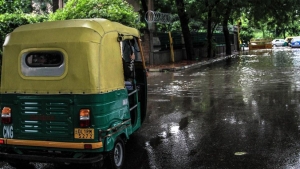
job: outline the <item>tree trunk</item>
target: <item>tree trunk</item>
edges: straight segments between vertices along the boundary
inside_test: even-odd
[[[57,9],[59,9],[59,0],[52,0],[53,9],[52,7],[53,13],[56,12]]]
[[[212,10],[210,7],[208,10],[207,26],[207,38],[206,36],[207,40],[207,57],[210,58],[212,54]]]
[[[231,51],[231,46],[229,33],[228,26],[228,22],[231,12],[231,8],[227,8],[225,12],[223,22],[222,21],[223,28],[223,32],[225,40],[226,50],[226,55],[230,55],[232,54]]]
[[[140,0],[140,1],[142,5],[142,9],[144,9],[140,11],[140,14],[141,16],[145,16],[146,12],[148,11],[147,0]],[[150,32],[149,29],[143,29],[149,33]],[[147,25],[149,24],[144,20],[146,19],[142,19],[142,22],[143,20],[146,24]],[[141,17],[143,18],[145,17]],[[151,7],[150,8],[151,10]]]
[[[223,32],[225,39],[226,53],[226,55],[231,55],[232,54],[231,51],[231,46],[229,32],[227,24],[225,25],[223,25]]]
[[[187,60],[192,60],[194,58],[195,54],[193,46],[192,38],[190,32],[188,25],[189,23],[189,18],[186,12],[185,11],[184,3],[183,0],[175,0],[176,2],[177,10],[181,25],[182,32],[184,39],[186,52],[187,58]]]
[[[145,14],[148,10],[147,4],[146,0],[141,0],[142,7],[144,12],[142,13]],[[144,15],[143,14],[143,16],[144,16]]]
[[[212,44],[213,40],[212,39],[214,30],[217,25],[215,22],[214,26],[212,26],[213,22],[213,16],[212,14],[214,9],[220,1],[221,0],[215,0],[213,1],[209,0],[205,0],[205,6],[206,6],[208,10],[207,9],[208,14],[207,19],[207,50],[207,57],[210,58],[212,54]],[[215,51],[213,54],[215,55]],[[214,48],[213,50],[215,50]]]

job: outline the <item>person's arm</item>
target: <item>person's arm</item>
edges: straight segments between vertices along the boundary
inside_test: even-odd
[[[134,52],[134,48],[135,47],[131,46],[131,51],[130,60],[130,64],[129,65],[130,71],[133,71],[135,56]]]

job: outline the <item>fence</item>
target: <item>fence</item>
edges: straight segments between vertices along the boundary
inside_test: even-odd
[[[146,63],[150,65],[164,64],[168,63],[172,63],[173,58],[175,62],[187,59],[184,43],[183,37],[181,32],[172,32],[173,45],[174,51],[174,56],[175,57],[171,57],[170,46],[170,41],[168,33],[157,32],[153,32],[153,53],[150,58],[150,50],[149,46],[145,45],[145,51],[144,49],[145,55]],[[195,32],[191,33],[195,55],[192,59],[195,60],[202,58],[207,58],[207,50],[206,43],[207,45],[206,37],[206,33],[202,32],[201,33]],[[214,48],[216,56],[225,55],[226,51],[224,34],[220,33],[213,34],[216,47]],[[230,34],[231,51],[235,51],[238,50],[238,45],[236,44],[237,40],[237,34]],[[143,36],[143,41],[148,42],[150,36]]]
[[[167,33],[158,32],[154,33],[154,37],[157,37],[159,40],[160,44],[154,44],[154,48],[158,48],[161,51],[170,49],[170,43],[169,34]],[[194,47],[200,47],[205,45],[206,43],[206,33],[204,33],[192,32],[191,35]],[[184,41],[181,32],[172,32],[173,44],[173,48],[176,49],[180,49],[184,48]],[[214,35],[213,33],[214,41],[215,41],[217,45],[221,45],[225,44],[225,39],[223,34],[221,33],[215,33]],[[234,35],[232,34],[230,34],[230,38],[231,44],[234,44]]]

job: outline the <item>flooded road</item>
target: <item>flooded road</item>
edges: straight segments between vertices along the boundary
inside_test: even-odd
[[[166,168],[171,169],[175,168],[192,169],[222,168],[226,169],[239,168],[257,168],[261,169],[300,168],[300,137],[299,133],[300,125],[300,49],[277,49],[248,53],[228,63],[219,63],[207,67],[195,68],[180,72],[151,73],[149,79],[149,93],[148,116],[143,126],[128,145],[133,151],[126,152],[131,154],[127,159],[134,162],[128,164],[127,168]]]
[[[126,169],[293,169],[300,168],[300,83],[300,49],[291,49],[279,48],[275,50],[267,50],[245,53],[239,57],[228,62],[216,63],[210,66],[194,68],[178,72],[151,73],[148,82],[148,114],[144,123],[139,131],[133,134],[126,146]],[[35,168],[51,169],[55,168],[52,164],[40,165],[35,164]],[[2,169],[9,169],[9,165],[4,165]]]

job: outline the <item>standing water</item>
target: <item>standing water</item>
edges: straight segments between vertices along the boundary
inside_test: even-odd
[[[149,85],[148,104],[148,116],[145,126],[140,130],[138,138],[143,136],[147,153],[149,168],[277,168],[300,168],[300,139],[299,135],[300,125],[300,49],[279,48],[272,50],[264,50],[252,51],[241,55],[237,59],[233,59],[229,62],[223,62],[204,67],[194,68],[179,72],[151,73],[148,81]]]

